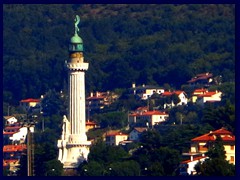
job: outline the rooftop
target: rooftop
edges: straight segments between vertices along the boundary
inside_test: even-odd
[[[214,141],[216,140],[216,136],[219,135],[220,135],[223,141],[235,141],[235,137],[232,133],[232,132],[229,131],[224,128],[220,128],[222,129],[219,129],[215,131],[211,131],[208,133],[201,136],[199,136],[195,138],[194,138],[190,141]]]

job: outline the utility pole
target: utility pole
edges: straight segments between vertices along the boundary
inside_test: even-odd
[[[28,112],[27,114],[27,126],[26,124],[27,128],[27,176],[33,176],[34,155],[33,138],[33,132],[32,133],[31,131],[30,127],[34,128],[34,124],[33,124],[30,122],[29,121]],[[32,130],[33,131],[35,130]]]
[[[31,149],[31,134],[29,124],[27,124],[27,176],[32,176],[32,168],[31,164],[32,158],[31,154],[32,156]]]

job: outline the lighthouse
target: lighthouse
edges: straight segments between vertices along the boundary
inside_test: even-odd
[[[83,49],[83,42],[81,38],[78,34],[79,30],[78,25],[80,21],[80,17],[76,14],[75,23],[75,29],[74,34],[70,40],[69,47],[69,58],[66,65],[68,72],[68,114],[63,116],[63,120],[62,131],[61,139],[59,139],[57,144],[59,151],[58,159],[63,163],[63,169],[74,169],[78,167],[80,163],[88,159],[89,149],[91,142],[87,140],[86,132],[85,127],[86,116],[85,107],[85,73],[88,69],[89,63],[84,62]]]

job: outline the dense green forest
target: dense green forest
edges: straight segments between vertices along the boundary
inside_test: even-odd
[[[182,84],[198,73],[211,72],[215,75],[222,75],[224,82],[235,81],[235,6],[226,4],[183,4],[179,5],[151,4],[76,4],[72,5],[66,4],[61,5],[47,4],[42,5],[38,4],[4,4],[3,9],[3,100],[8,103],[17,105],[20,99],[31,97],[37,98],[51,89],[58,91],[67,89],[67,72],[63,65],[68,56],[68,43],[74,32],[74,18],[76,14],[80,15],[81,21],[79,26],[84,45],[84,59],[91,64],[86,74],[86,84],[87,92],[94,90],[102,91],[130,87],[132,82],[139,84],[163,85],[167,83],[176,88],[180,88]]]

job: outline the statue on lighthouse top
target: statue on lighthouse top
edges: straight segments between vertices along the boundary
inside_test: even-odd
[[[78,25],[80,22],[80,18],[77,14],[75,20],[75,33],[76,35],[79,30]]]
[[[80,38],[78,34],[79,30],[78,25],[80,22],[80,17],[77,15],[76,14],[75,21],[75,32],[73,37],[71,38],[69,47],[69,51],[70,53],[75,52],[83,52],[83,42],[81,38],[81,36]]]

